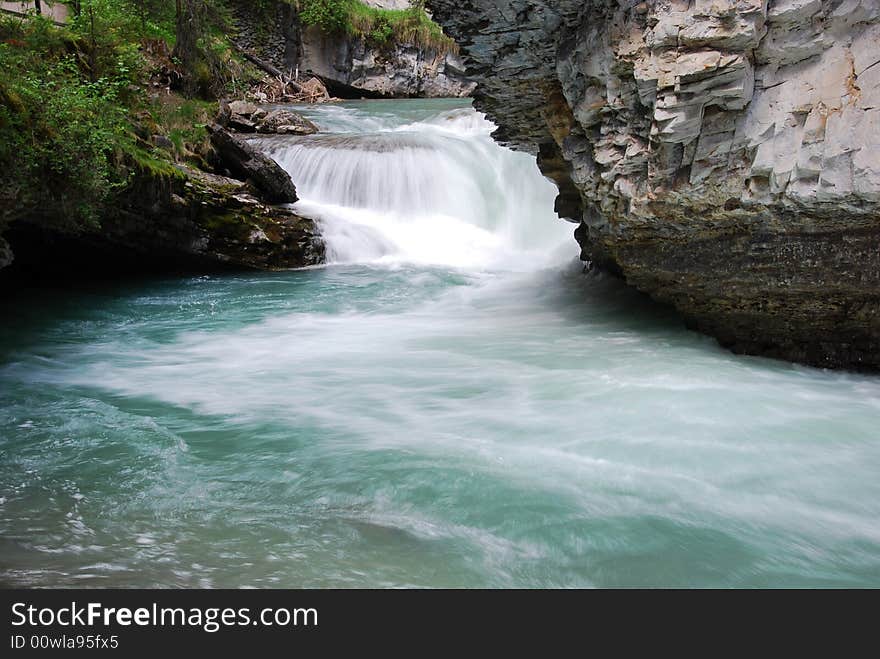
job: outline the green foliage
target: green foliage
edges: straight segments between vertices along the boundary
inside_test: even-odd
[[[318,25],[325,31],[329,33],[344,32],[350,30],[352,7],[355,3],[350,0],[301,0],[300,17],[305,25]]]
[[[70,23],[62,28],[35,14],[25,18],[0,15],[0,187],[0,225],[23,214],[68,222],[72,229],[94,225],[112,206],[117,193],[128,188],[138,172],[165,177],[180,176],[176,163],[202,164],[209,142],[205,126],[217,112],[210,99],[233,91],[253,75],[226,39],[233,27],[229,4],[224,0],[79,0],[79,14],[71,13]],[[370,8],[358,0],[284,0],[296,6],[305,22],[331,32],[344,32],[385,48],[404,43],[443,54],[455,45],[428,17],[420,1],[408,10],[393,11]],[[270,0],[254,0],[254,8],[273,9]],[[191,99],[165,90],[176,83]],[[181,15],[192,20],[178,21],[177,7],[187,8]],[[169,143],[153,138],[157,135],[167,136]]]
[[[181,11],[180,18],[172,16],[175,34],[173,56],[181,77],[178,87],[186,96],[212,99],[240,92],[240,82],[252,79],[248,66],[231,45],[227,35],[234,31],[233,16],[229,6],[222,0],[181,0],[177,4]]]
[[[138,37],[142,39],[147,38],[163,39],[173,46],[175,37],[175,3],[168,0],[131,0],[129,4],[133,7],[139,24]]]
[[[173,45],[175,30],[175,3],[169,0],[80,0],[81,11],[79,16],[71,15],[71,28],[79,34],[94,40],[105,46],[127,41],[135,41],[151,38],[163,38]]]
[[[111,204],[116,194],[128,186],[137,172],[166,177],[180,175],[174,164],[178,160],[202,161],[198,152],[207,146],[206,122],[216,113],[216,105],[205,101],[183,99],[167,92],[151,93],[151,77],[158,67],[168,70],[180,65],[173,63],[168,45],[152,50],[145,47],[148,40],[165,44],[175,30],[175,5],[164,0],[80,0],[81,12],[62,28],[43,18],[0,16],[0,172],[0,200],[16,199],[14,206],[0,206],[0,224],[23,213],[63,220],[73,229],[94,225]],[[198,40],[209,55],[193,73],[208,89],[225,73],[230,54],[222,33],[212,25]],[[153,134],[167,135],[175,148],[168,150],[153,147]]]
[[[115,190],[126,182],[127,172],[118,165],[135,141],[122,101],[132,95],[129,86],[137,68],[131,50],[121,49],[103,75],[84,75],[82,63],[89,58],[79,49],[75,36],[46,26],[42,21],[15,22],[6,19],[0,25],[3,42],[0,46],[0,166],[4,172],[4,184],[19,190],[22,202],[43,203],[51,200],[62,204],[74,222],[93,220],[96,208]]]
[[[365,39],[375,45],[382,47],[397,45],[407,45],[442,54],[456,50],[456,45],[426,13],[423,0],[416,0],[409,8],[401,10],[387,10],[368,6],[358,0],[295,0],[294,4],[299,8],[301,20],[307,25],[316,25],[328,33],[345,33]]]
[[[209,142],[209,135],[206,127],[218,109],[214,103],[193,99],[181,99],[177,97],[168,97],[152,102],[149,108],[150,116],[158,130],[167,134],[173,146],[174,159],[195,161],[192,164],[199,164],[199,153],[207,150]]]

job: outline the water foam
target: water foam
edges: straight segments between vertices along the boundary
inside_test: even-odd
[[[503,148],[490,138],[495,126],[473,108],[455,108],[411,122],[399,116],[372,117],[370,122],[361,122],[361,131],[351,130],[357,110],[335,107],[327,132],[308,137],[259,139],[256,143],[279,162],[293,177],[301,198],[297,210],[320,221],[327,245],[330,263],[416,263],[476,269],[521,269],[544,263],[563,246],[573,253],[572,226],[559,220],[553,212],[556,187],[541,175],[532,156]]]

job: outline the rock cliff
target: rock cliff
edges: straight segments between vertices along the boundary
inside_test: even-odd
[[[416,47],[398,44],[389,49],[373,47],[362,38],[336,34],[326,34],[316,26],[302,26],[296,9],[287,3],[279,2],[260,13],[255,11],[251,2],[236,2],[235,15],[239,31],[237,42],[283,71],[318,76],[334,95],[346,98],[370,97],[465,97],[473,91],[475,84],[465,75],[463,61],[454,53],[435,53]],[[364,4],[385,8],[400,9],[409,6],[408,0],[373,0]]]
[[[584,260],[622,275],[630,284],[678,308],[691,324],[736,351],[780,357],[819,366],[880,370],[880,1],[865,0],[429,0],[434,16],[461,45],[469,74],[478,81],[477,104],[499,125],[498,138],[537,154],[543,171],[559,184],[558,212],[580,223],[576,232]]]
[[[416,47],[399,45],[389,52],[372,48],[362,40],[325,35],[318,28],[309,28],[302,31],[301,50],[293,68],[319,77],[333,94],[346,96],[361,95],[398,97],[464,97],[472,93],[475,84],[466,77],[463,64],[457,55],[427,53]]]

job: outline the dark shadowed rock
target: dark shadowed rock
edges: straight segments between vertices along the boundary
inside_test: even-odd
[[[2,237],[0,237],[0,269],[1,269],[12,263],[14,259],[13,251],[7,241]]]
[[[252,133],[256,132],[256,123],[253,121],[240,115],[231,115],[228,119],[228,127],[239,132],[248,133]]]
[[[288,173],[273,160],[243,140],[231,134],[220,126],[216,124],[209,127],[211,141],[221,164],[235,176],[248,181],[262,194],[267,201],[274,203],[292,203],[298,200],[295,187]]]
[[[180,166],[174,176],[145,173],[139,174],[114,202],[99,224],[84,226],[66,226],[56,220],[61,209],[41,205],[12,223],[0,238],[0,267],[0,286],[21,277],[28,281],[44,276],[77,275],[106,277],[117,273],[140,272],[205,272],[231,268],[270,270],[298,268],[323,262],[325,246],[315,222],[284,207],[267,204],[254,196],[244,182]]]
[[[155,146],[169,151],[173,150],[174,146],[171,140],[166,136],[157,134],[152,136],[151,140]]]

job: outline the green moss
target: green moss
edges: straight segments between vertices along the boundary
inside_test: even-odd
[[[236,212],[212,212],[209,208],[202,216],[198,223],[213,234],[237,240],[246,240],[254,230],[258,228],[251,220],[250,218]]]
[[[149,149],[139,146],[132,146],[125,150],[125,155],[129,160],[130,164],[139,172],[157,178],[180,179],[185,179],[186,175],[169,160],[165,158],[161,157],[161,150]]]
[[[380,9],[368,6],[358,0],[293,0],[293,4],[299,9],[302,21],[308,25],[317,25],[327,33],[345,33],[364,39],[378,46],[407,45],[442,54],[458,50],[455,42],[442,32],[442,28],[430,19],[424,9],[424,2],[416,1],[409,9],[397,10]]]

